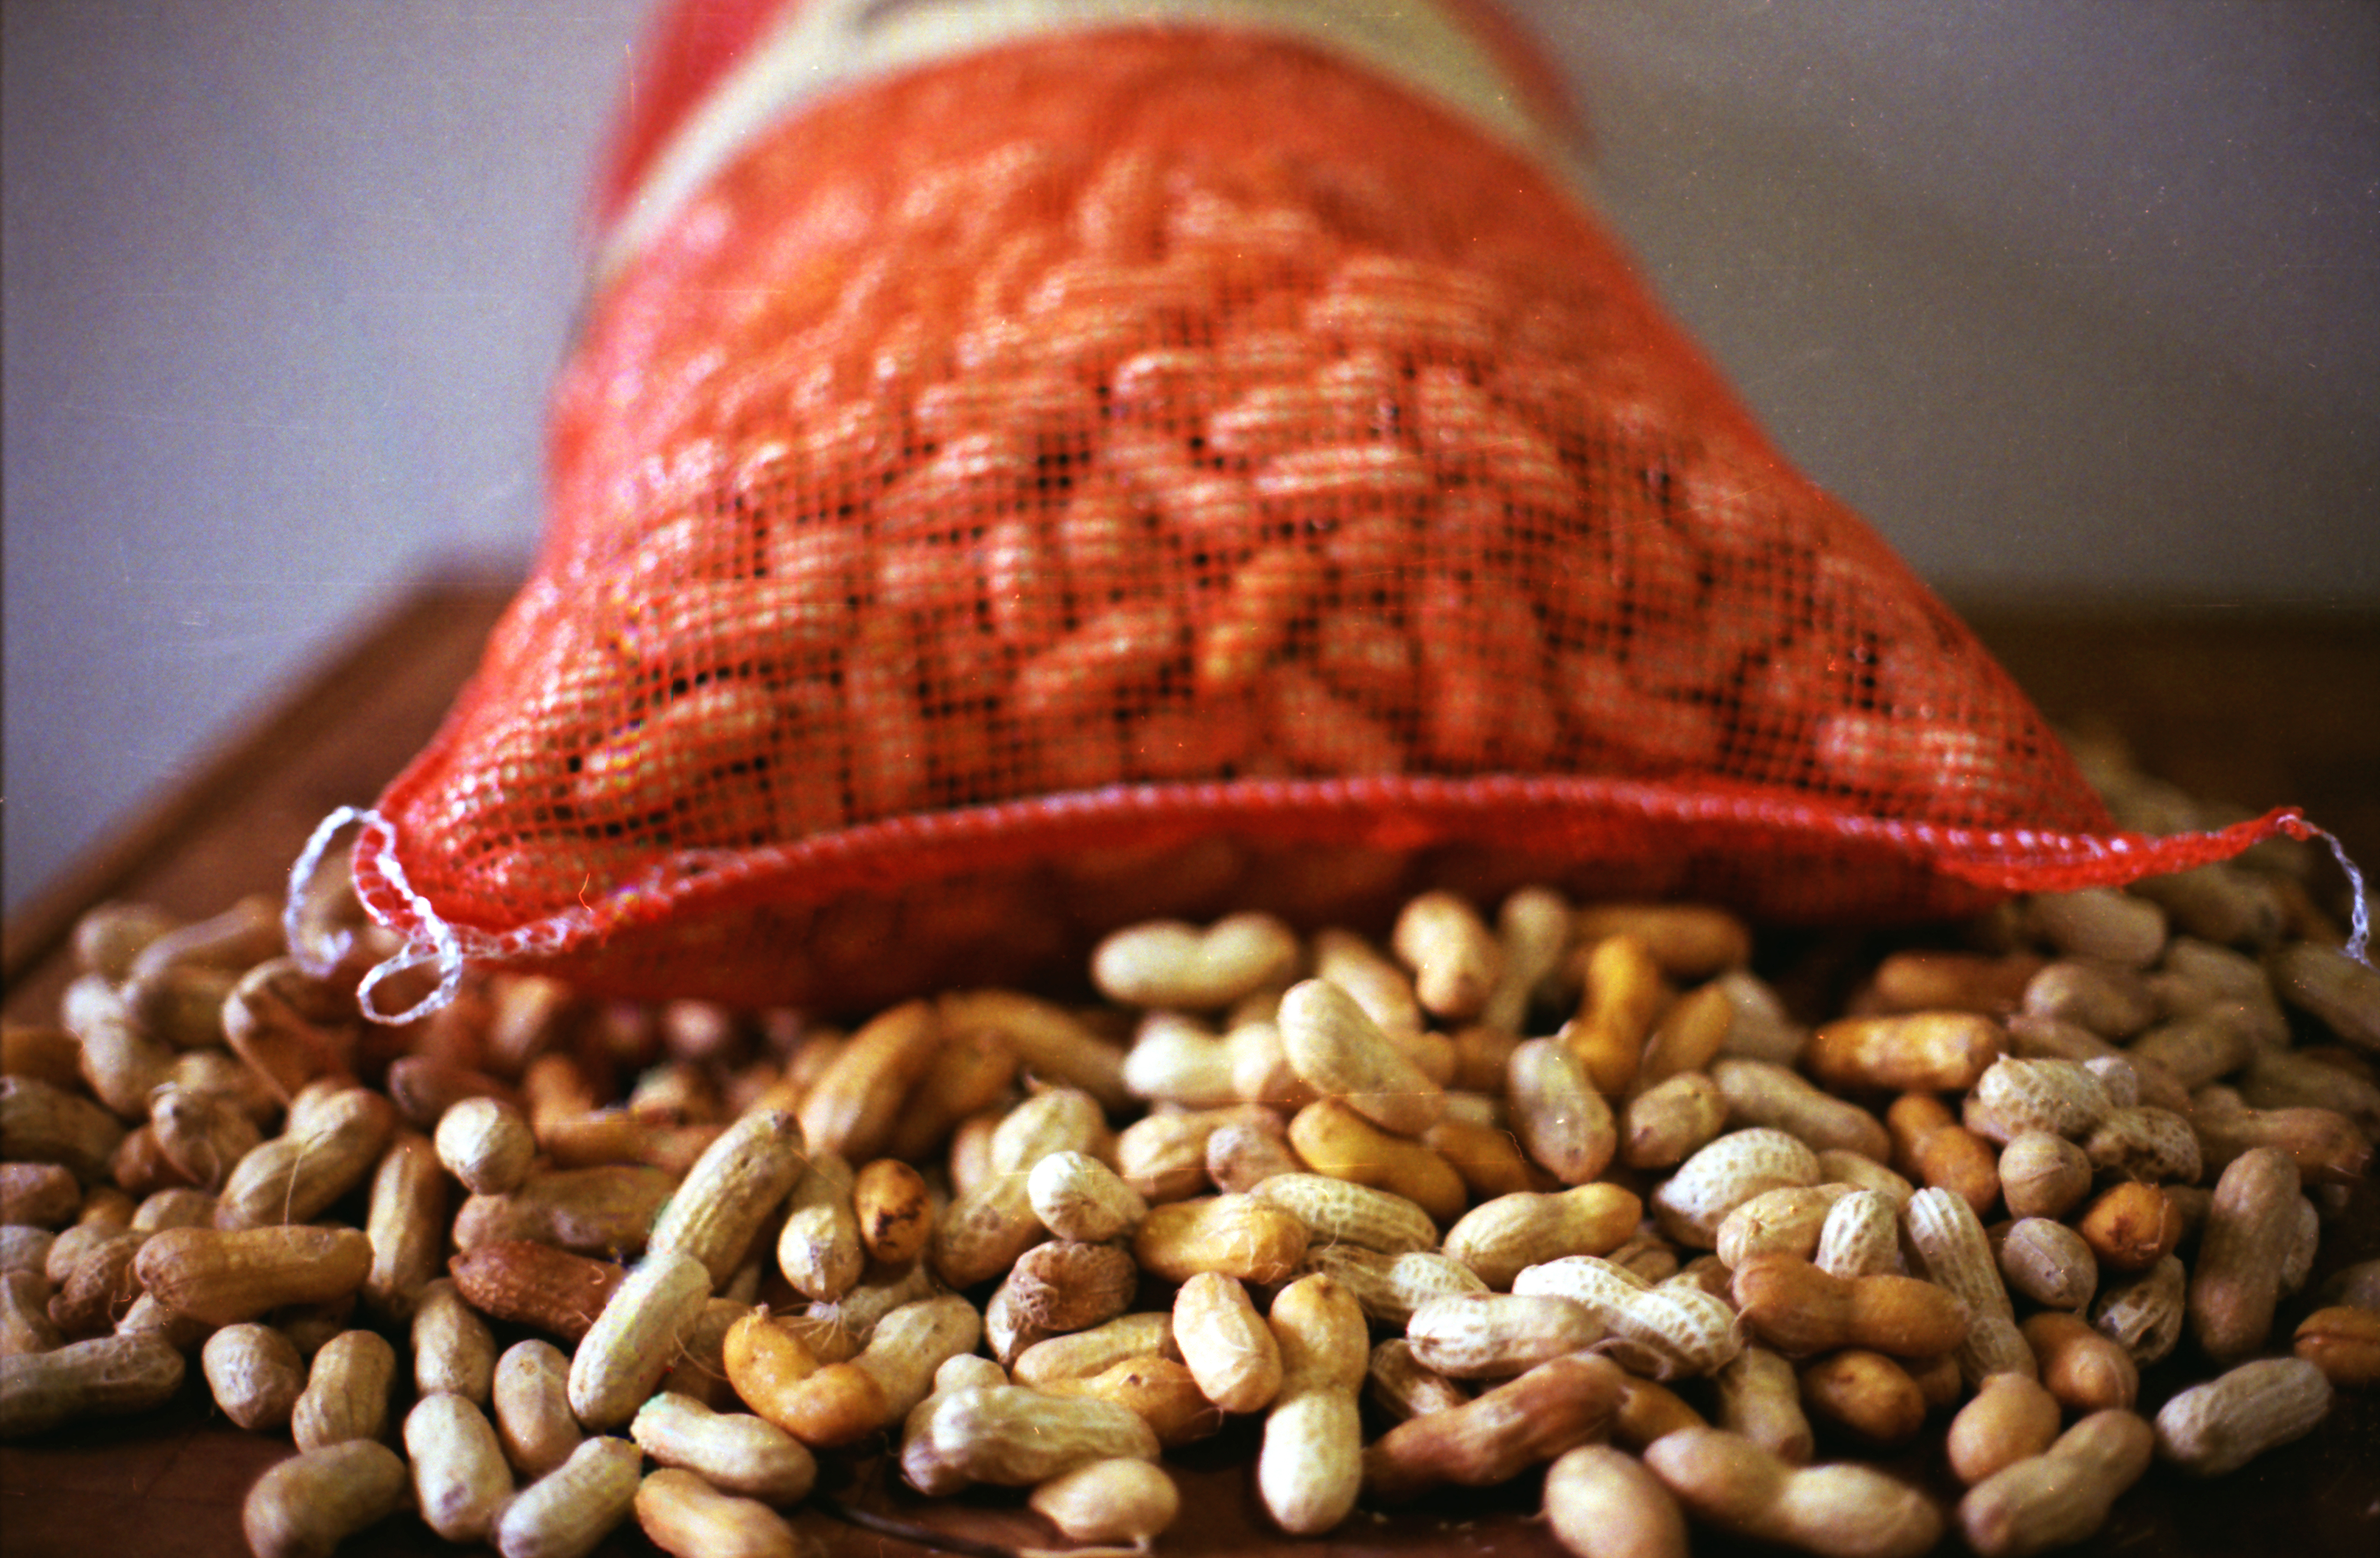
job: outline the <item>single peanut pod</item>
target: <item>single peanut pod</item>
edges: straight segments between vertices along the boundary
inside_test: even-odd
[[[1200,1194],[1209,1188],[1207,1171],[1208,1144],[1214,1132],[1228,1123],[1255,1123],[1251,1105],[1147,1115],[1126,1127],[1115,1139],[1116,1169],[1130,1189],[1148,1202],[1174,1202]]]
[[[1961,1091],[1974,1086],[2006,1049],[2005,1033],[1990,1018],[1961,1011],[1934,1011],[1840,1019],[1815,1030],[1804,1057],[1813,1075],[1830,1088],[1898,1092]]]
[[[1924,1425],[1927,1405],[1922,1389],[1905,1368],[1892,1358],[1869,1349],[1852,1347],[1835,1352],[1804,1366],[1799,1375],[1803,1407],[1815,1419],[1831,1424],[1874,1447],[1890,1447],[1908,1443]]]
[[[737,1119],[701,1155],[661,1211],[647,1240],[648,1256],[672,1252],[687,1254],[702,1264],[713,1287],[724,1283],[745,1260],[764,1222],[790,1192],[803,1167],[801,1127],[793,1113],[769,1109],[753,1111]]]
[[[905,1100],[933,1063],[945,1028],[933,1002],[914,1000],[881,1012],[852,1034],[803,1097],[798,1112],[800,1139],[808,1148],[832,1151],[847,1160],[865,1161],[882,1155]]]
[[[2062,960],[2043,964],[2025,984],[2022,1000],[2022,1010],[2032,1015],[2074,1023],[2109,1039],[2123,1040],[2141,1031],[2155,1019],[2157,1009],[2148,981],[2133,971],[2090,961]]]
[[[1836,1558],[1915,1558],[1932,1549],[1942,1531],[1940,1510],[1920,1492],[1871,1467],[1851,1464],[1793,1468],[1742,1437],[1715,1428],[1670,1434],[1646,1448],[1642,1460],[1691,1513],[1732,1534],[1772,1541]]]
[[[665,1467],[643,1476],[633,1498],[633,1508],[639,1527],[655,1546],[677,1558],[795,1558],[800,1549],[792,1528],[763,1502],[725,1492],[694,1472]]]
[[[393,1136],[396,1112],[384,1096],[361,1087],[335,1091],[303,1124],[294,1105],[285,1133],[255,1148],[234,1168],[219,1195],[215,1226],[227,1230],[246,1229],[276,1223],[306,1223],[325,1211],[374,1169]]]
[[[355,1229],[273,1225],[227,1234],[212,1228],[176,1228],[154,1234],[141,1246],[134,1265],[144,1290],[176,1311],[213,1324],[229,1324],[290,1305],[328,1302],[356,1292],[372,1258],[368,1239]]]
[[[1485,1283],[1468,1267],[1436,1252],[1417,1250],[1388,1254],[1353,1244],[1318,1241],[1311,1246],[1300,1272],[1328,1274],[1354,1294],[1368,1318],[1378,1324],[1402,1328],[1419,1305],[1450,1293],[1485,1292]]]
[[[455,1103],[440,1117],[433,1138],[439,1160],[471,1193],[500,1194],[516,1189],[530,1168],[539,1146],[524,1116],[513,1105],[493,1097],[469,1097]]]
[[[493,1416],[506,1460],[522,1478],[539,1479],[563,1465],[585,1436],[568,1403],[569,1359],[550,1343],[533,1338],[515,1344],[500,1355],[492,1389]]]
[[[578,1255],[540,1243],[513,1240],[481,1245],[453,1257],[448,1265],[457,1291],[470,1307],[491,1319],[529,1326],[576,1345],[587,1335],[625,1277],[627,1269],[616,1263]]]
[[[1648,1038],[1674,996],[1647,946],[1636,936],[1622,933],[1604,937],[1587,946],[1583,953],[1582,982],[1584,993],[1579,1012],[1561,1031],[1562,1041],[1577,1058],[1597,1091],[1609,1097],[1625,1097],[1633,1089]]]
[[[0,1223],[56,1228],[73,1223],[82,1205],[82,1190],[72,1172],[58,1164],[15,1162],[0,1163]]]
[[[412,1321],[411,1340],[416,1391],[422,1395],[451,1392],[482,1407],[489,1401],[497,1357],[493,1335],[484,1321],[467,1304],[453,1278],[442,1278],[425,1286]]]
[[[237,1163],[262,1141],[257,1122],[227,1098],[200,1092],[178,1081],[159,1084],[151,1096],[149,1129],[166,1161],[193,1185],[219,1189]]]
[[[816,1301],[837,1301],[858,1282],[868,1258],[851,1196],[855,1176],[840,1153],[816,1147],[807,1153],[807,1163],[790,1195],[790,1209],[776,1243],[778,1266],[795,1290]]]
[[[596,1436],[583,1441],[561,1466],[522,1490],[498,1519],[493,1541],[502,1558],[586,1558],[631,1512],[641,1472],[642,1453],[626,1439]]]
[[[1792,1364],[1780,1354],[1759,1346],[1747,1346],[1715,1374],[1721,1427],[1745,1437],[1770,1455],[1792,1466],[1807,1463],[1814,1449],[1814,1432],[1802,1406],[1799,1379]]]
[[[1350,995],[1324,979],[1311,979],[1292,986],[1283,996],[1277,1022],[1292,1068],[1322,1095],[1337,1097],[1385,1130],[1405,1137],[1418,1137],[1445,1114],[1444,1089],[1415,1066]]]
[[[1512,1052],[1507,1073],[1509,1105],[1515,1135],[1527,1155],[1564,1184],[1577,1187],[1594,1179],[1609,1166],[1619,1143],[1611,1110],[1572,1050],[1558,1038],[1524,1042]]]
[[[934,1206],[932,1194],[923,1177],[907,1164],[888,1158],[874,1161],[859,1170],[853,1186],[853,1208],[869,1260],[885,1268],[898,1268],[911,1263],[923,1252],[930,1238]]]
[[[1093,1461],[1061,1473],[1035,1487],[1027,1504],[1071,1540],[1147,1551],[1154,1539],[1172,1525],[1179,1513],[1180,1494],[1168,1472],[1146,1460],[1123,1457]]]
[[[2218,1180],[2189,1287],[2185,1309],[2192,1335],[2207,1356],[2221,1366],[2235,1363],[2262,1349],[2268,1337],[2281,1286],[2284,1250],[2296,1225],[2292,1214],[2301,1189],[2297,1165],[2278,1149],[2264,1148],[2242,1154],[2225,1168]]]
[[[1268,1412],[1256,1471],[1258,1494],[1272,1520],[1291,1534],[1313,1535],[1335,1528],[1350,1513],[1362,1483],[1362,1432],[1357,1400],[1367,1370],[1369,1350],[1366,1321],[1354,1297],[1327,1276],[1311,1275],[1291,1283],[1274,1300],[1269,1319],[1283,1360],[1283,1385]]]
[[[426,1525],[450,1543],[483,1541],[515,1491],[514,1477],[493,1427],[477,1404],[450,1393],[425,1394],[405,1418],[404,1436],[417,1504]]]
[[[569,1383],[569,1403],[581,1423],[597,1431],[626,1424],[651,1394],[675,1357],[681,1340],[710,1295],[710,1278],[700,1259],[680,1250],[654,1251],[626,1274],[573,1356]]]
[[[126,1414],[152,1409],[170,1399],[180,1385],[186,1367],[182,1353],[157,1332],[142,1332],[75,1342],[54,1349],[0,1358],[0,1441],[30,1438],[80,1418]]]
[[[2059,1218],[2081,1202],[2091,1187],[2092,1166],[2082,1149],[2074,1142],[2041,1130],[2026,1130],[2014,1135],[2001,1150],[1997,1171],[2010,1215],[2019,1219],[2034,1217]]]
[[[390,1324],[409,1322],[422,1288],[438,1274],[447,1230],[448,1190],[431,1141],[412,1131],[400,1131],[390,1143],[374,1171],[365,1228],[371,1258],[361,1286],[368,1310]]]
[[[1447,1484],[1476,1488],[1500,1483],[1606,1431],[1619,1409],[1624,1376],[1609,1360],[1581,1354],[1556,1358],[1456,1408],[1406,1420],[1390,1431],[1363,1452],[1363,1487],[1366,1496],[1391,1503],[1402,1502]]]
[[[2097,1288],[2098,1262],[2091,1246],[2081,1234],[2062,1224],[2038,1217],[2020,1219],[1995,1239],[1998,1266],[2011,1290],[2046,1308],[2073,1311],[2086,1308]]]
[[[1957,1347],[1961,1371],[1972,1384],[1995,1372],[2010,1371],[2036,1374],[2035,1362],[2013,1320],[2013,1310],[1984,1229],[1967,1202],[1949,1191],[1930,1187],[1914,1195],[1903,1214],[1904,1226],[1925,1274],[1966,1302],[1973,1318],[1966,1338]]]
[[[1442,1249],[1449,1257],[1469,1266],[1491,1289],[1507,1290],[1522,1269],[1571,1255],[1603,1255],[1614,1250],[1634,1231],[1643,1214],[1643,1204],[1634,1194],[1618,1186],[1597,1183],[1557,1193],[1518,1192],[1482,1203],[1464,1215],[1446,1235]]]
[[[2076,1141],[2085,1138],[2116,1105],[2106,1085],[2085,1063],[2069,1060],[2003,1056],[1996,1059],[1975,1083],[1966,1104],[1965,1124],[2002,1147],[2022,1131],[2042,1131]]]
[[[233,1422],[251,1432],[271,1432],[285,1428],[308,1382],[308,1368],[288,1338],[273,1327],[251,1322],[224,1326],[208,1338],[201,1352],[202,1369],[215,1403]]]
[[[249,1487],[242,1504],[242,1527],[249,1550],[258,1558],[328,1558],[346,1540],[399,1511],[410,1501],[411,1482],[405,1461],[386,1445],[358,1439],[302,1453],[273,1465]]]
[[[1230,915],[1204,930],[1180,922],[1148,922],[1111,933],[1094,949],[1090,966],[1093,982],[1108,998],[1122,1005],[1193,1011],[1219,1011],[1257,990],[1285,979],[1296,966],[1301,952],[1296,936],[1285,924],[1269,913]]]
[[[315,1354],[306,1388],[292,1408],[292,1436],[301,1452],[354,1439],[379,1440],[385,1430],[391,1383],[397,1365],[394,1347],[375,1332],[346,1331],[334,1337]]]
[[[84,975],[71,983],[60,1000],[60,1022],[80,1041],[79,1071],[93,1096],[116,1116],[127,1120],[145,1119],[152,1091],[169,1079],[175,1048],[159,1036],[131,998],[95,975]]]
[[[2380,1382],[2380,1310],[2343,1306],[2330,1306],[2313,1310],[2299,1325],[2292,1338],[2292,1355],[2316,1365],[2336,1388],[2367,1388]]]
[[[1027,1197],[1035,1214],[1056,1238],[1096,1244],[1131,1233],[1148,1212],[1148,1202],[1109,1166],[1085,1152],[1053,1153],[1033,1166],[1027,1177]]]
[[[1925,949],[1892,952],[1878,963],[1861,996],[1861,1008],[1891,1013],[1915,1012],[1937,1008],[1997,1015],[2011,1010],[2044,960],[2030,953],[1998,954]]]
[[[1250,1194],[1198,1198],[1153,1207],[1134,1238],[1133,1254],[1142,1269],[1162,1280],[1180,1283],[1203,1271],[1213,1271],[1248,1283],[1272,1283],[1287,1277],[1303,1257],[1310,1238],[1307,1224],[1295,1213]],[[1258,1190],[1293,1177],[1283,1176],[1264,1181]]]
[[[1677,1502],[1657,1476],[1626,1452],[1605,1445],[1585,1444],[1567,1451],[1554,1461],[1546,1475],[1543,1501],[1545,1517],[1557,1539],[1576,1558],[1687,1558],[1689,1548],[1684,1518]]]
[[[2011,1465],[2046,1453],[2060,1432],[2060,1403],[2043,1384],[2022,1375],[2003,1374],[1987,1377],[1973,1398],[1953,1418],[1946,1437],[1946,1450],[1951,1469],[1966,1486],[1973,1487]]]
[[[1469,1203],[1469,1188],[1451,1164],[1427,1144],[1387,1133],[1337,1098],[1325,1098],[1305,1107],[1289,1122],[1287,1141],[1298,1156],[1320,1174],[1398,1194],[1422,1207],[1435,1224],[1446,1225],[1460,1217]]]
[[[2104,1268],[2120,1273],[2147,1270],[2177,1247],[2183,1231],[2180,1208],[2153,1185],[2129,1182],[2111,1187],[2080,1214],[2074,1229]]]
[[[1830,1276],[1802,1258],[1782,1252],[1755,1256],[1735,1271],[1731,1286],[1737,1311],[1759,1340],[1789,1355],[1805,1355],[1852,1345],[1902,1358],[1928,1358],[1950,1351],[1966,1340],[1973,1321],[1970,1306],[1943,1286],[1912,1278],[1884,1274],[1848,1279]]]
[[[2137,1366],[2123,1347],[2074,1314],[2051,1310],[2029,1317],[2021,1328],[2038,1362],[2042,1384],[2063,1407],[2080,1413],[2130,1407],[2137,1396],[2139,1381]]]
[[[1620,1128],[1621,1162],[1633,1168],[1659,1168],[1673,1166],[1719,1135],[1727,1118],[1728,1102],[1714,1081],[1700,1070],[1690,1070],[1669,1076],[1632,1098],[1625,1106]]]
[[[1140,1276],[1130,1253],[1116,1246],[1060,1239],[1034,1247],[1020,1257],[1007,1282],[1011,1298],[1024,1321],[1048,1334],[1087,1329],[1117,1317],[1130,1308]]]
[[[2157,1455],[2195,1476],[2224,1476],[2267,1451],[2304,1436],[2327,1415],[2334,1396],[2329,1382],[2315,1365],[2298,1358],[2260,1359],[2239,1365],[2215,1380],[2182,1390],[2168,1400],[2154,1420]]]
[[[1449,1021],[1463,1021],[1477,1016],[1501,976],[1502,948],[1473,906],[1452,893],[1432,890],[1410,900],[1401,912],[1390,936],[1391,949],[1414,971],[1415,996],[1426,1011]]]
[[[1206,1397],[1225,1412],[1244,1415],[1269,1407],[1280,1390],[1283,1372],[1279,1347],[1269,1326],[1256,1310],[1242,1282],[1212,1272],[1194,1274],[1177,1289],[1172,1315],[1172,1331],[1183,1360]]]

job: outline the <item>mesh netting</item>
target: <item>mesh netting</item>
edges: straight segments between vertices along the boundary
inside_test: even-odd
[[[540,561],[445,729],[384,796],[357,860],[368,902],[410,930],[433,912],[468,950],[549,966],[622,992],[860,1006],[942,981],[1027,977],[1125,918],[1247,907],[1359,923],[1433,882],[1487,895],[1534,878],[1588,893],[1696,893],[1779,920],[1955,913],[2006,888],[2136,876],[2149,859],[2108,820],[2038,716],[1961,625],[1853,516],[1785,465],[1572,196],[1540,167],[1413,93],[1294,41],[1204,27],[1113,29],[1002,47],[844,91],[770,128],[606,284],[557,393],[551,523]],[[2161,845],[2172,865],[2236,851],[2245,838]]]

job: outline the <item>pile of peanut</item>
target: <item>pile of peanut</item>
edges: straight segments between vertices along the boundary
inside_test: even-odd
[[[1758,974],[1746,925],[1703,905],[1579,904],[1531,888],[1482,912],[1445,892],[1413,899],[1382,946],[1342,929],[1303,937],[1266,914],[1123,929],[1096,950],[1096,1008],[1005,990],[958,990],[887,1009],[845,1034],[782,1013],[606,1005],[528,974],[478,974],[453,1007],[398,1031],[363,1023],[352,992],[376,942],[347,902],[283,920],[262,900],[192,924],[121,905],[88,916],[57,1029],[10,1028],[0,1085],[0,1438],[165,1404],[197,1364],[224,1416],[296,1445],[247,1495],[245,1530],[258,1558],[319,1553],[397,1511],[512,1558],[582,1555],[631,1516],[670,1553],[790,1554],[822,1458],[885,1454],[924,1494],[1013,1486],[1072,1541],[1148,1547],[1178,1514],[1161,1455],[1240,1417],[1261,1419],[1255,1494],[1280,1529],[1313,1535],[1438,1490],[1543,1474],[1545,1519],[1577,1554],[1682,1554],[1696,1525],[1846,1558],[1925,1552],[1952,1527],[1987,1558],[2084,1540],[2155,1456],[2211,1476],[2310,1431],[2344,1388],[2380,1378],[2380,1262],[2347,1270],[2291,1337],[2272,1330],[2380,1132],[2380,973],[2344,954],[2289,879],[2235,864],[2155,884],[2022,900],[1974,927],[1968,948],[1896,950],[1859,972],[1842,1015],[1805,1028]],[[1844,1452],[1899,1453],[1944,1419],[1957,1507]],[[2133,1411],[2141,1369],[2180,1351],[2208,1373],[2149,1419]]]

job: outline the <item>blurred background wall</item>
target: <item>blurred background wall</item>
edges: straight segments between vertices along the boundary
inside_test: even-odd
[[[1593,123],[1596,194],[1681,314],[1798,461],[1856,506],[1950,598],[2347,610],[2380,608],[2380,6],[2368,0],[1512,0],[1551,43]],[[462,557],[517,567],[538,525],[540,397],[565,343],[581,262],[583,191],[647,7],[633,0],[7,0],[0,54],[5,193],[5,890],[12,908],[243,725],[428,567]]]

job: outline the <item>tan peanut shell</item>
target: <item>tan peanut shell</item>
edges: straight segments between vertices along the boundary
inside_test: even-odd
[[[404,1437],[418,1506],[426,1525],[450,1543],[483,1540],[515,1491],[514,1477],[494,1428],[476,1404],[451,1393],[432,1393],[422,1395],[406,1417]]]
[[[1476,1488],[1502,1482],[1606,1431],[1620,1405],[1622,1371],[1608,1359],[1573,1353],[1549,1360],[1459,1407],[1406,1420],[1375,1441],[1363,1451],[1363,1485],[1366,1497],[1399,1503],[1447,1484]]]
[[[1277,1023],[1291,1067],[1319,1094],[1340,1098],[1352,1108],[1392,1134],[1416,1139],[1445,1113],[1444,1090],[1404,1055],[1351,995],[1325,979],[1311,979],[1293,985],[1283,995]]]
[[[2112,1504],[2148,1469],[2154,1437],[2148,1423],[2127,1410],[2096,1411],[2078,1421],[2040,1455],[2016,1461],[1973,1486],[1958,1506],[1959,1524],[1968,1543],[1983,1558],[2018,1558],[2085,1540],[2103,1528]]]
[[[1548,1469],[1544,1492],[1544,1513],[1550,1529],[1573,1558],[1685,1558],[1689,1551],[1685,1522],[1678,1503],[1659,1479],[1633,1455],[1608,1445],[1585,1444],[1563,1453]]]
[[[271,1467],[249,1488],[242,1505],[242,1526],[250,1552],[258,1558],[327,1558],[348,1538],[404,1508],[412,1491],[406,1463],[391,1449],[374,1441],[355,1439],[298,1455]]]

